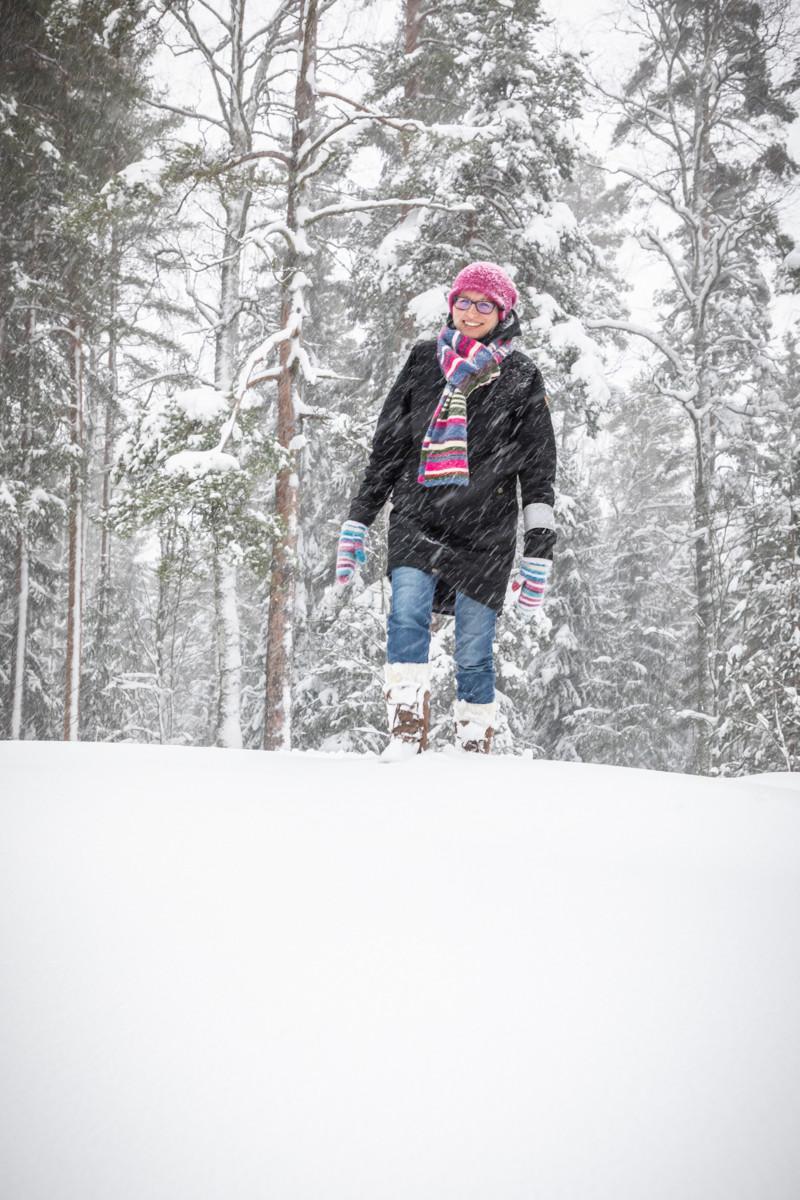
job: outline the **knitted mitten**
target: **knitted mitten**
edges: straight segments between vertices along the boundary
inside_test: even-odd
[[[552,566],[552,560],[539,558],[521,557],[518,574],[511,586],[513,591],[518,592],[517,599],[517,606],[523,615],[530,616],[535,609],[542,607]]]
[[[357,568],[365,563],[366,559],[365,539],[368,527],[357,521],[347,520],[343,523],[340,533],[337,551],[336,574],[336,584],[343,587],[350,583]]]

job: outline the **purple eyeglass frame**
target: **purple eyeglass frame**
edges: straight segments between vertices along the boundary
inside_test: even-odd
[[[454,302],[454,306],[460,310],[466,312],[474,304],[477,311],[483,315],[488,315],[497,308],[496,303],[488,300],[476,301],[471,300],[465,297],[458,297]]]

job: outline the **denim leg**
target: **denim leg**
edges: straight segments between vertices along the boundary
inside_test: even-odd
[[[493,656],[493,644],[497,615],[494,610],[457,591],[455,605],[455,651],[457,698],[472,703],[489,703],[495,699],[495,674]]]
[[[387,624],[387,662],[428,662],[432,606],[437,577],[413,567],[401,566],[393,569],[391,575],[391,601]]]

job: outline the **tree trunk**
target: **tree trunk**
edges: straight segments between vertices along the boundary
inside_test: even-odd
[[[714,654],[715,630],[713,594],[713,568],[710,525],[712,518],[709,475],[711,466],[704,442],[702,419],[694,422],[695,450],[694,479],[694,528],[693,551],[696,601],[696,625],[695,640],[696,662],[696,694],[693,706],[706,717],[713,717],[715,710],[712,665]],[[706,719],[698,722],[694,759],[695,770],[701,774],[708,774],[710,766],[710,730]]]
[[[64,721],[63,734],[64,740],[77,741],[79,736],[83,585],[83,462],[84,440],[84,366],[80,324],[74,320],[70,325],[72,340],[70,358],[74,389],[74,399],[70,409],[70,441],[72,453],[70,467],[68,517],[68,601]]]
[[[217,745],[237,749],[241,748],[241,640],[237,607],[236,566],[235,560],[215,536],[213,547],[215,579],[215,611],[217,630],[218,699],[215,741]],[[225,203],[225,231],[219,292],[221,315],[216,341],[215,380],[218,389],[230,397],[234,385],[237,355],[239,351],[239,308],[241,300],[241,241],[246,224],[250,193],[240,187]],[[243,134],[233,149],[238,155],[245,151],[246,143]]]
[[[218,697],[215,741],[216,745],[237,748],[242,746],[241,723],[241,641],[237,599],[237,566],[235,558],[215,536],[213,542],[218,676]],[[215,384],[220,391],[227,395],[232,403],[239,348],[239,312],[241,301],[241,248],[252,194],[249,173],[231,180],[223,197],[226,219],[220,281],[220,318],[215,347]],[[251,150],[251,135],[242,108],[246,63],[243,22],[244,6],[240,0],[231,2],[230,113],[232,132],[229,146],[234,157],[239,157]]]
[[[705,286],[710,267],[708,249],[711,233],[709,190],[710,136],[710,60],[707,48],[703,69],[696,83],[694,114],[696,149],[693,206],[697,218],[692,269],[694,303],[693,324],[694,367],[697,384],[696,406],[704,415],[693,419],[695,450],[694,473],[694,531],[693,550],[696,604],[696,694],[692,705],[705,718],[697,722],[694,767],[699,774],[709,774],[711,762],[712,727],[716,717],[715,689],[713,683],[716,635],[713,598],[715,576],[712,543],[712,525],[713,503],[711,492],[714,464],[711,411],[712,404]]]
[[[213,545],[218,658],[218,698],[215,742],[218,746],[240,748],[242,744],[240,719],[241,675],[241,650],[237,598],[237,569],[235,561],[215,536]],[[241,242],[249,199],[239,190],[226,204],[226,227],[221,274],[221,319],[216,341],[215,368],[215,382],[218,389],[230,397],[233,388],[238,350],[241,252]]]
[[[24,705],[24,686],[27,640],[29,587],[29,555],[26,531],[23,526],[18,537],[17,574],[16,636],[14,646],[14,664],[10,736],[13,740],[21,737]]]
[[[299,503],[298,451],[291,445],[299,429],[294,397],[294,380],[297,362],[296,348],[300,340],[302,319],[305,312],[304,291],[307,280],[301,268],[300,254],[289,250],[281,310],[281,329],[291,328],[291,336],[280,344],[281,373],[278,381],[277,438],[287,455],[288,462],[278,473],[276,484],[276,509],[282,531],[273,548],[267,637],[264,748],[289,750],[291,746],[291,681],[295,612],[295,577],[297,557],[297,518]],[[314,115],[316,90],[314,76],[316,60],[317,0],[305,0],[301,5],[298,53],[299,60],[295,96],[295,115],[287,204],[287,226],[297,231],[299,245],[306,246],[302,215],[306,207],[307,185],[299,169],[299,155],[304,142],[310,137]]]
[[[266,698],[264,749],[289,749],[291,745],[291,673],[294,631],[295,571],[297,543],[298,478],[293,462],[279,471],[276,482],[276,510],[282,524],[282,534],[274,543],[271,568],[266,666]],[[278,384],[278,414],[277,435],[280,445],[288,447],[297,430],[293,399],[293,373],[287,362],[291,344],[288,339],[281,344],[280,358],[282,369]],[[291,316],[291,300],[285,297],[281,311],[282,328]]]
[[[242,744],[240,709],[241,685],[241,647],[237,600],[237,568],[235,560],[215,535],[213,545],[215,590],[215,619],[217,628],[218,698],[215,742],[219,747],[240,748]],[[218,389],[230,397],[234,383],[236,358],[238,351],[238,334],[240,291],[241,239],[246,215],[247,201],[240,191],[226,205],[226,228],[221,276],[221,320],[216,342],[215,382]]]
[[[111,286],[109,324],[108,367],[108,388],[104,418],[101,499],[101,534],[99,564],[97,621],[96,632],[96,653],[102,656],[109,620],[111,581],[111,550],[108,517],[111,499],[111,479],[115,433],[115,424],[118,389],[118,335],[116,323],[118,304],[118,276],[119,268],[116,229],[112,225],[110,254],[111,262]]]
[[[406,0],[404,14],[404,53],[408,55],[413,53],[417,48],[419,40],[419,34],[422,17],[420,0]],[[409,104],[408,113],[412,111],[410,105],[417,97],[419,90],[419,75],[417,70],[406,74],[404,86],[404,97]]]
[[[14,657],[12,681],[10,738],[15,739],[21,738],[24,718],[25,678],[28,634],[30,550],[25,511],[20,513],[20,530],[18,535],[16,580],[17,584],[16,623],[14,638]],[[32,440],[31,418],[30,414],[32,391],[34,385],[32,364],[33,360],[33,338],[36,331],[36,307],[32,303],[28,317],[28,334],[29,340],[27,378],[27,401],[22,422],[22,434],[21,455],[23,480],[27,481],[30,469],[29,457]]]
[[[241,654],[240,631],[237,606],[236,563],[225,548],[216,546],[214,557],[214,592],[217,634],[217,657],[219,684],[219,695],[216,726],[216,745],[229,748],[242,748],[240,712],[241,677]]]

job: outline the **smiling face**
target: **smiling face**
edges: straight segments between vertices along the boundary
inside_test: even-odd
[[[491,332],[497,324],[499,319],[499,313],[496,304],[490,314],[480,314],[473,304],[466,310],[461,310],[454,304],[452,310],[453,321],[457,330],[473,338],[480,338]],[[477,301],[491,299],[481,292],[472,290],[462,290],[456,299],[462,297]]]

